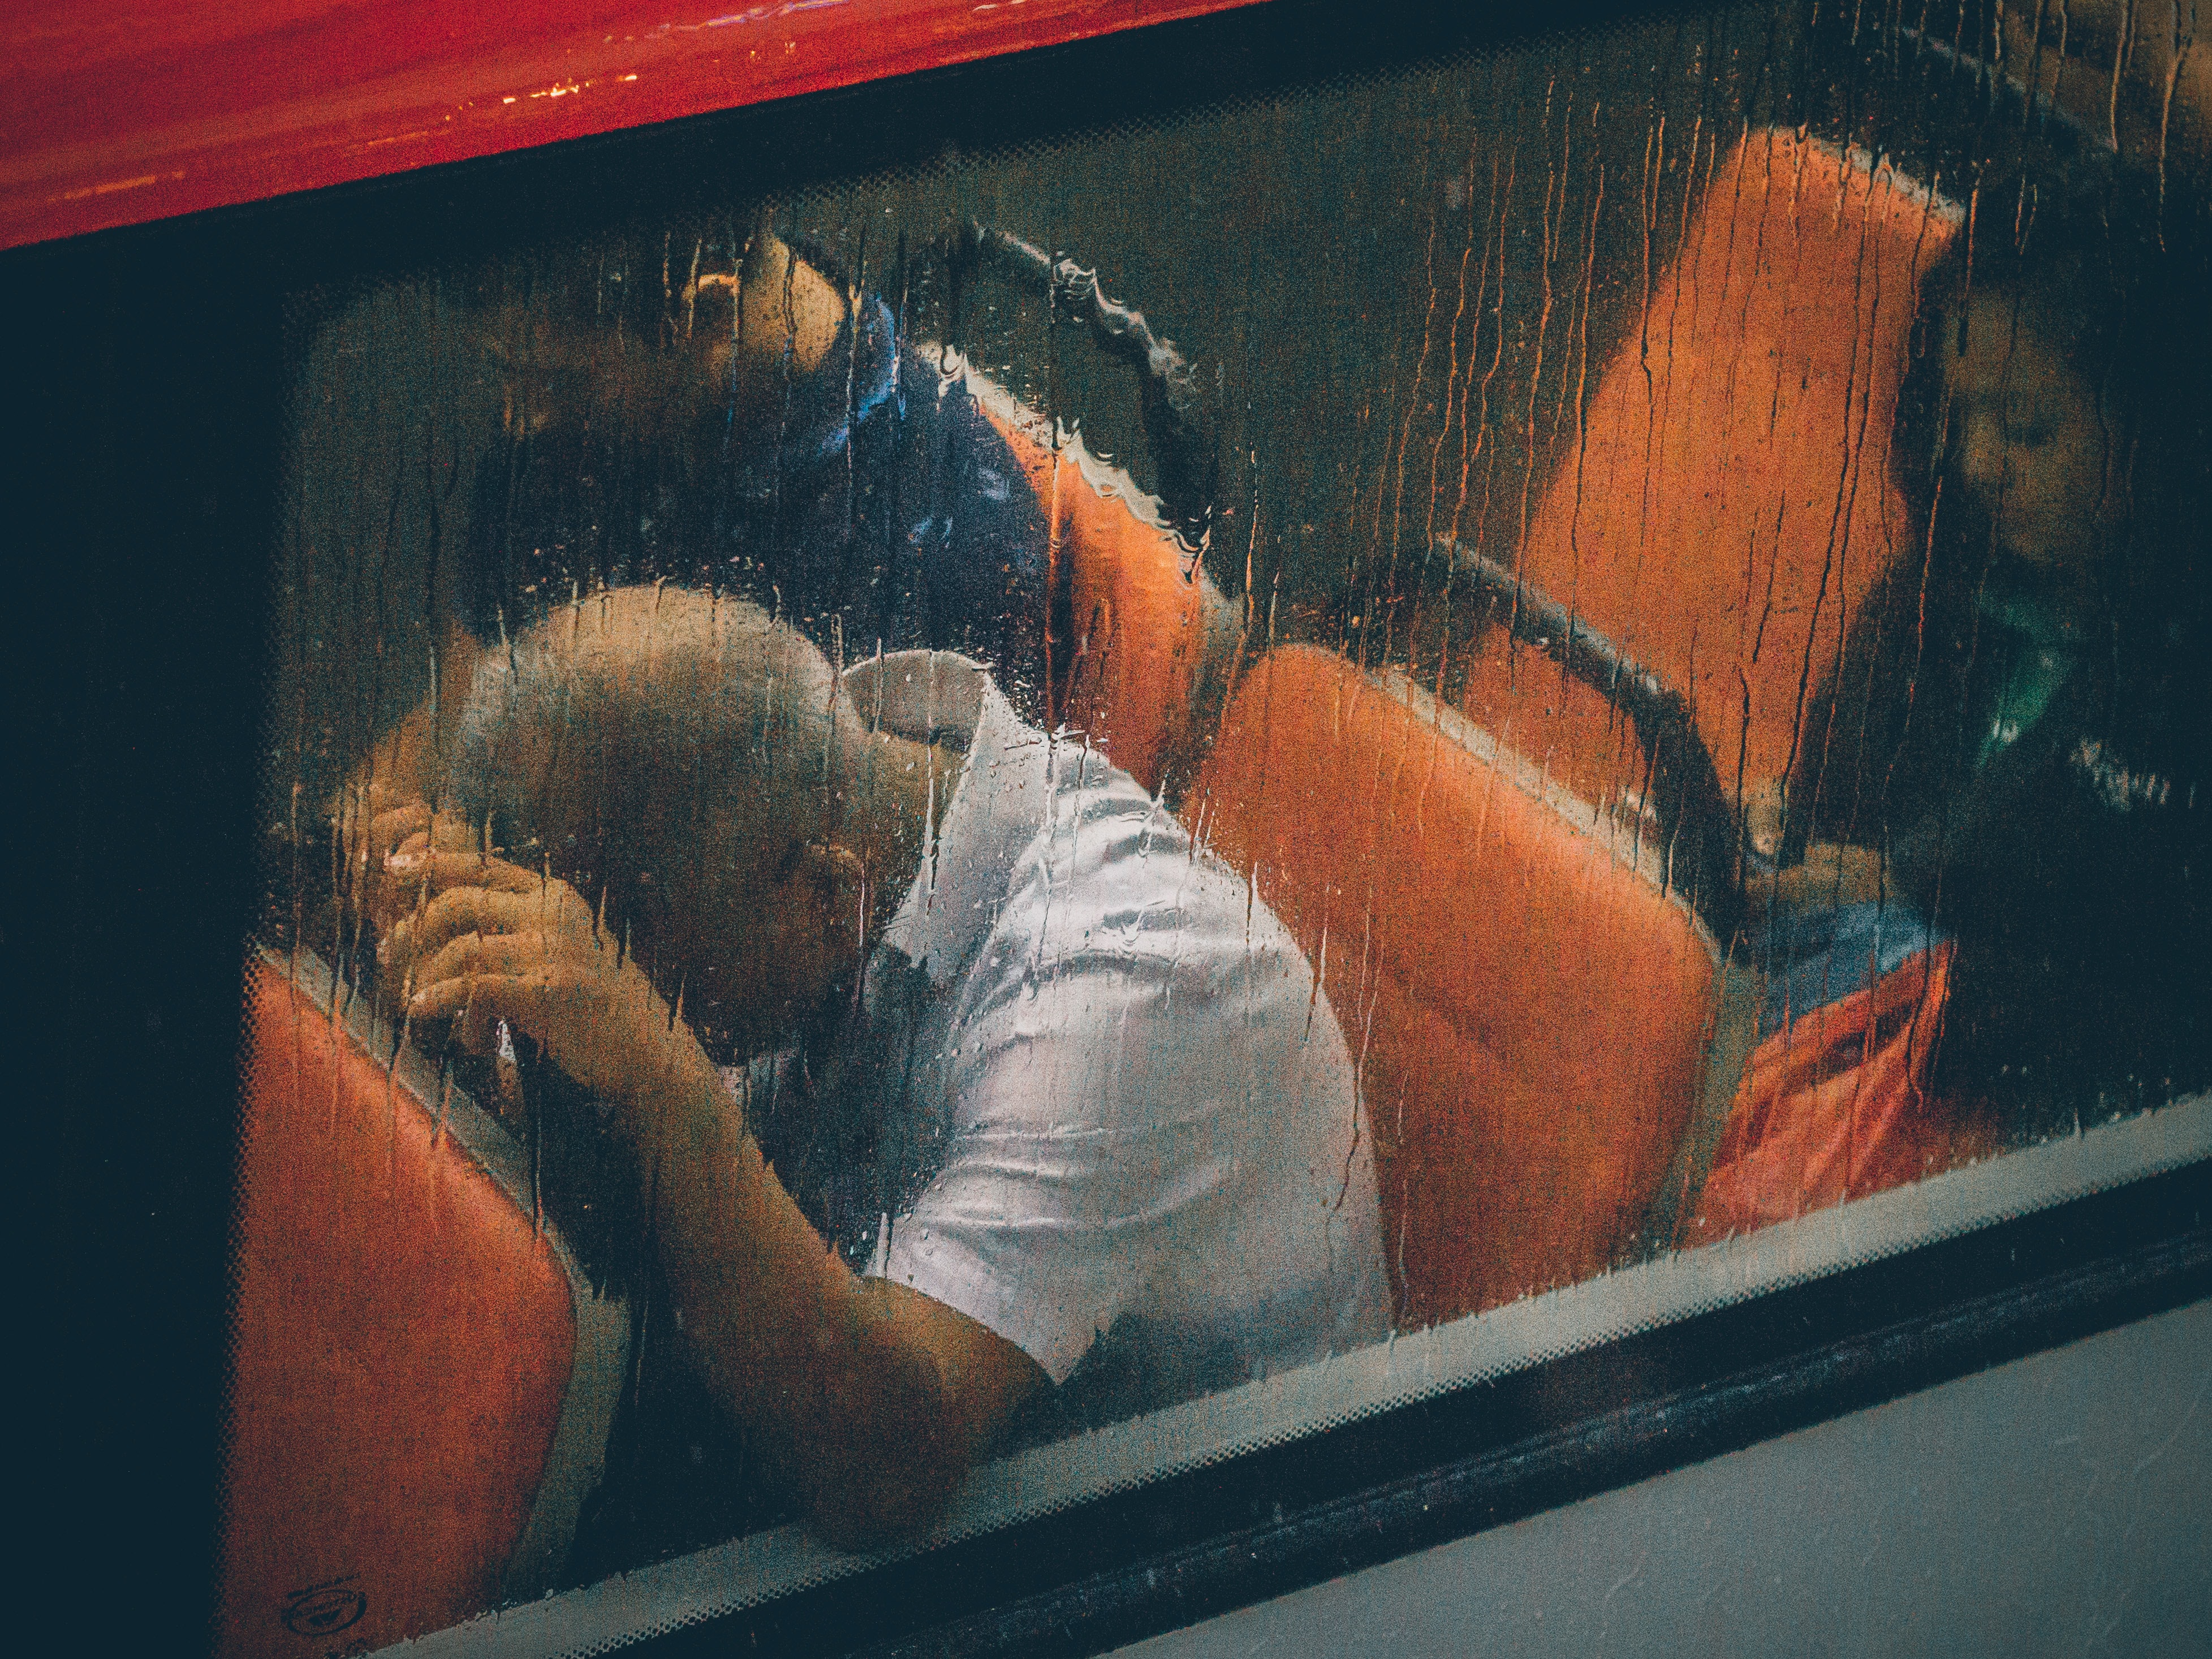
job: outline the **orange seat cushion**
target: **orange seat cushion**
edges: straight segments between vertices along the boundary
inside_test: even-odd
[[[1690,915],[1625,860],[1624,844],[1575,805],[1547,794],[1512,761],[1486,759],[1460,723],[1412,692],[1401,696],[1329,653],[1295,645],[1272,652],[1241,684],[1188,811],[1199,834],[1254,882],[1316,963],[1357,1061],[1376,1149],[1385,1240],[1400,1329],[1415,1328],[1599,1273],[1614,1261],[1643,1217],[1689,1120],[1715,977],[1713,951]]]
[[[1200,591],[1192,577],[1193,566],[1171,532],[1139,516],[1128,500],[1096,487],[1070,451],[1048,449],[1024,422],[987,404],[984,410],[1024,468],[1049,524],[1052,591],[1068,593],[1070,638],[1052,641],[1057,659],[1049,665],[1058,720],[1085,730],[1109,759],[1150,789],[1159,787],[1162,762],[1184,735],[1204,638]]]
[[[457,1622],[495,1603],[501,1574],[527,1522],[570,1375],[576,1333],[568,1279],[535,1228],[421,1104],[273,970],[257,963],[251,975],[226,1499],[220,1650],[233,1657],[364,1650]]]
[[[1893,174],[1789,132],[1758,131],[1717,161],[1673,269],[1655,277],[1643,319],[1607,368],[1584,415],[1583,441],[1549,483],[1522,546],[1521,573],[1687,697],[1728,795],[1787,775],[1804,703],[1837,655],[1850,617],[1879,575],[1914,546],[1911,516],[1891,476],[1892,435],[1919,282],[1955,234],[1955,213]],[[1634,786],[1643,759],[1602,698],[1492,629],[1476,650],[1462,706],[1592,799],[1613,800]]]

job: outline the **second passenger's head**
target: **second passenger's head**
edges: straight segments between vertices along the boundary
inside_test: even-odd
[[[1961,327],[1942,342],[1949,432],[1948,476],[1989,520],[1997,547],[2026,563],[2053,574],[2084,573],[2096,563],[2124,501],[2098,380],[2064,327],[2060,293],[2029,279],[2006,289],[1986,289],[1960,311]]]
[[[2203,363],[2203,319],[2175,288],[2183,259],[2148,231],[2131,235],[2096,210],[2104,198],[2021,221],[1984,201],[1971,252],[1961,243],[1928,283],[1899,453],[1908,489],[1937,515],[1933,545],[1965,553],[1975,570],[1994,555],[2036,583],[2085,592],[2129,580],[2124,564],[2145,565],[2139,554],[2172,542],[2191,465],[2179,435],[2203,390],[2188,365]]]

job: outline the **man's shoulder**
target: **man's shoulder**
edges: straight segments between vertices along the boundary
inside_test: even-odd
[[[1123,968],[1139,957],[1160,957],[1189,971],[1237,970],[1240,977],[1306,977],[1304,953],[1249,880],[1190,832],[1163,801],[1101,754],[1061,736],[1054,759],[1048,817],[1011,872],[1000,928],[1038,936],[1063,969],[1073,970],[1089,957]]]
[[[1191,873],[1226,872],[1226,866],[1194,839],[1167,805],[1080,732],[1063,732],[1052,739],[1050,825],[1043,843],[1066,857],[1081,860],[1101,878],[1121,882],[1171,881],[1179,884]]]

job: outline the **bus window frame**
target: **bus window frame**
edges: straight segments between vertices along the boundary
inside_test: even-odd
[[[678,211],[736,167],[764,192],[945,149],[976,150],[1310,80],[1528,36],[1510,21],[1409,5],[1351,45],[1334,7],[1275,3],[565,144],[26,247],[0,256],[0,282],[22,316],[50,319],[26,378],[52,418],[13,459],[29,494],[28,544],[90,546],[89,560],[32,573],[24,603],[60,618],[21,705],[35,781],[71,807],[36,827],[26,858],[72,872],[9,915],[11,939],[105,939],[216,986],[152,996],[127,961],[76,951],[24,1007],[48,1032],[40,1076],[63,1104],[38,1124],[58,1178],[46,1314],[70,1376],[143,1376],[152,1345],[182,1382],[142,1413],[112,1467],[173,1471],[181,1496],[160,1511],[197,1540],[151,1577],[180,1626],[204,1630],[211,1565],[230,1144],[236,1123],[236,980],[210,970],[246,937],[258,660],[255,623],[217,601],[250,593],[258,548],[268,544],[283,439],[285,352],[362,283],[547,230],[624,180],[658,179],[625,213]],[[1095,1652],[1617,1486],[2212,1295],[2212,1160],[2203,1160],[1529,1367],[1494,1381],[875,1569],[869,1575],[660,1634],[644,1646],[669,1653],[705,1643],[793,1651]],[[176,902],[150,918],[111,887],[135,866],[169,879]],[[113,1026],[102,1087],[143,1086],[119,1110],[87,1083],[85,1057]],[[130,1397],[106,1382],[72,1403],[112,1420]],[[1614,19],[1646,9],[1592,4],[1549,25]],[[227,411],[215,431],[186,431],[179,416],[210,404]],[[102,680],[103,651],[138,665],[118,690]],[[172,726],[185,734],[176,755],[145,753]],[[145,697],[170,702],[149,736]]]

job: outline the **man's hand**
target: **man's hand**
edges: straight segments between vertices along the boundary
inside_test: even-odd
[[[435,851],[420,831],[391,856],[394,875],[425,895],[416,911],[394,926],[379,955],[413,1023],[453,1018],[459,1042],[478,1054],[492,1048],[499,1021],[537,1041],[574,1080],[619,1106],[647,1146],[662,1260],[709,1387],[735,1417],[768,1430],[768,1444],[807,1493],[817,1528],[834,1542],[855,1546],[926,1523],[1021,1405],[1049,1381],[1028,1354],[967,1316],[908,1288],[856,1278],[814,1231],[768,1168],[699,1043],[571,886],[481,854]]]
[[[371,746],[325,806],[325,819],[334,824],[344,871],[341,890],[351,916],[366,915],[380,938],[398,915],[386,860],[415,834],[428,833],[441,848],[457,850],[478,847],[482,837],[462,821],[441,813],[434,821],[426,803],[434,793],[458,727],[463,703],[483,647],[465,629],[448,622],[441,632],[436,661],[447,696],[423,702]]]
[[[637,964],[569,884],[481,854],[437,849],[432,831],[416,833],[386,860],[395,885],[418,898],[386,934],[378,958],[411,1024],[453,1019],[455,1039],[473,1054],[491,1053],[500,1022],[538,1042],[568,1077],[605,1098],[629,1107],[672,1065],[671,1045],[696,1041],[671,1012]]]
[[[424,852],[489,854],[496,849],[483,845],[481,832],[453,814],[435,814],[420,799],[397,800],[374,783],[356,792],[343,805],[341,843],[353,888],[353,900],[377,940],[386,939],[402,920],[418,909],[426,896],[419,855]]]

